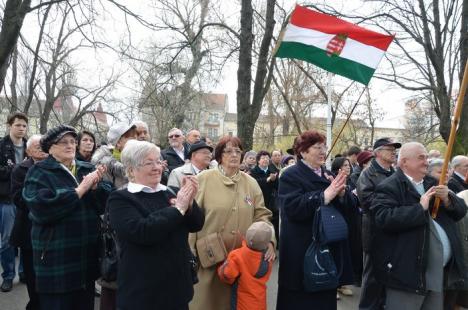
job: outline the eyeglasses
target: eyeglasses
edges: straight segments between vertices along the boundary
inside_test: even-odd
[[[175,134],[173,135],[169,135],[168,138],[172,139],[181,137],[181,135],[179,134]]]
[[[54,143],[61,146],[66,146],[70,144],[71,145],[76,145],[77,143],[78,142],[74,139],[70,140],[62,140],[58,141],[60,142]]]
[[[149,161],[142,163],[144,164],[138,165],[146,168],[149,168],[158,167],[162,165],[162,161],[158,160],[156,161]]]
[[[325,150],[325,152],[328,148],[326,145],[312,145],[311,147],[317,150]]]
[[[238,149],[225,149],[223,152],[223,153],[233,155],[238,155],[238,156],[242,154],[242,150]]]
[[[208,150],[199,150],[192,153],[196,153],[206,155],[212,155],[212,153]]]

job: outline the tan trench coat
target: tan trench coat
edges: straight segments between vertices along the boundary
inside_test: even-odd
[[[190,234],[189,241],[191,248],[196,254],[196,240],[214,232],[221,232],[227,251],[234,249],[235,245],[240,246],[241,242],[238,232],[244,237],[247,229],[253,222],[262,221],[269,222],[272,213],[265,207],[262,193],[257,181],[242,171],[231,178],[224,176],[218,168],[209,170],[204,171],[198,175],[199,189],[196,199],[198,204],[205,211],[205,223],[203,229],[195,234]],[[194,286],[194,297],[189,306],[190,310],[230,310],[231,287],[221,282],[218,278],[216,272],[216,266],[208,268],[200,267],[198,274],[199,283]],[[221,228],[226,222],[224,229]]]

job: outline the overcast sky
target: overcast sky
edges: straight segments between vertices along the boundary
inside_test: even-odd
[[[97,83],[96,81],[103,80],[113,72],[123,72],[121,83],[114,95],[128,101],[135,100],[138,88],[136,73],[130,68],[128,63],[122,63],[119,59],[119,55],[107,50],[103,51],[87,49],[74,54],[73,59],[79,69],[78,78],[84,83]],[[412,95],[408,92],[373,78],[369,84],[373,97],[386,114],[385,119],[379,125],[385,127],[402,127],[401,119],[404,113],[404,102]],[[99,22],[101,29],[98,34],[110,42],[118,43],[122,38],[129,39],[130,37],[125,26],[124,14],[115,8],[101,14]],[[219,84],[203,91],[210,92],[227,93],[229,98],[229,110],[234,113],[236,108],[237,70],[237,61],[232,61],[225,66]],[[131,42],[143,49],[148,48],[149,44],[163,39],[137,23],[131,19],[127,19],[131,29]],[[27,16],[23,30],[23,35],[35,46],[38,31],[37,18],[33,12]],[[148,8],[145,1],[129,1],[125,2],[132,11],[150,19],[155,12]],[[355,9],[360,5],[360,10],[367,5],[359,1],[328,0],[328,4],[345,11]],[[227,1],[223,1],[223,15],[232,21],[238,20],[237,4]],[[283,0],[284,9],[293,9],[295,1]],[[384,58],[376,72],[386,67]],[[335,76],[334,81],[339,84],[343,78]]]

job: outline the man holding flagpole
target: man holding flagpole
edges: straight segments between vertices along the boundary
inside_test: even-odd
[[[437,185],[437,180],[427,175],[428,157],[425,147],[418,142],[409,142],[401,147],[398,162],[399,169],[391,176],[378,185],[370,208],[375,218],[375,235],[371,250],[371,256],[377,280],[385,286],[386,292],[385,310],[413,309],[430,310],[442,310],[444,302],[444,289],[463,283],[464,264],[461,251],[461,243],[454,224],[466,215],[466,204],[444,185]],[[442,200],[442,204],[436,217],[432,219],[430,212],[436,197]]]

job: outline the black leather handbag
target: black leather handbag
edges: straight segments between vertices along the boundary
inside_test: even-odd
[[[101,278],[107,282],[112,282],[117,280],[117,276],[118,262],[120,253],[120,249],[118,241],[116,235],[115,231],[110,227],[109,214],[107,206],[101,224],[101,245],[99,258]]]
[[[313,241],[305,253],[303,269],[304,273],[303,280],[304,289],[308,292],[315,292],[333,289],[336,289],[339,285],[339,279],[342,273],[343,265],[340,270],[337,269],[334,259],[327,244],[321,242],[321,237],[322,237],[320,229],[323,226],[321,212],[322,212],[321,208],[317,208],[314,216],[313,227]]]

